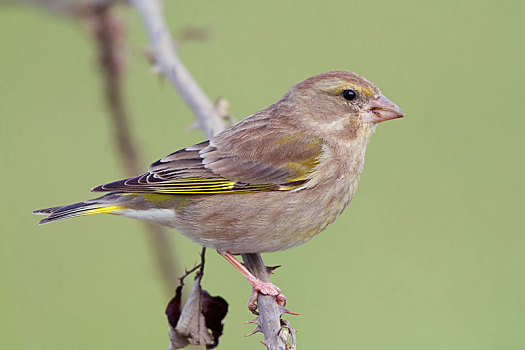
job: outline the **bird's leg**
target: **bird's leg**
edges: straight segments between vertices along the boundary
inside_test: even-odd
[[[279,288],[270,282],[265,282],[256,277],[247,269],[245,265],[240,262],[229,252],[216,251],[221,255],[239,271],[248,281],[252,287],[252,292],[248,304],[248,308],[253,312],[257,309],[256,302],[259,291],[261,294],[275,296],[276,298],[276,302],[281,306],[286,306],[286,297],[281,292]]]

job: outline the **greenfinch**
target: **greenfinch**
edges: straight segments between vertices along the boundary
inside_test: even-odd
[[[350,202],[356,190],[365,157],[365,150],[378,123],[405,116],[400,108],[384,96],[372,82],[354,73],[345,71],[332,71],[311,77],[297,84],[277,102],[234,124],[209,140],[181,149],[151,164],[147,172],[139,176],[105,184],[94,188],[92,192],[108,192],[101,197],[69,205],[38,210],[33,213],[48,215],[39,224],[80,216],[107,213],[138,219],[176,229],[189,238],[205,247],[217,250],[241,271],[257,291],[272,295],[280,295],[278,288],[270,284],[261,284],[230,254],[264,253],[288,249],[307,242],[336,219]]]

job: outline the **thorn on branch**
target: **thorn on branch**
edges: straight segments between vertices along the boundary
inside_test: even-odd
[[[282,306],[279,306],[280,315],[287,314],[294,315],[296,316],[301,314],[293,312],[286,308]]]
[[[245,337],[248,337],[260,332],[261,333],[262,333],[262,329],[258,326],[253,331],[245,335]]]
[[[277,265],[275,266],[266,266],[266,267],[268,271],[268,273],[272,274],[273,272],[274,271],[279,268],[281,267],[281,265]]]
[[[253,320],[245,321],[245,324],[255,324],[259,325],[259,317],[254,318]]]

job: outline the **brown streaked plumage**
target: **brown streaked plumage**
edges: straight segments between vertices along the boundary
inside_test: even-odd
[[[373,83],[354,73],[343,71],[334,71],[311,77],[297,84],[277,102],[233,125],[208,141],[177,151],[152,164],[148,172],[140,176],[95,187],[94,192],[110,192],[99,198],[63,207],[45,209],[34,213],[50,215],[39,223],[44,223],[70,217],[108,212],[114,214],[140,219],[175,228],[194,241],[206,247],[235,254],[269,252],[291,248],[306,242],[333,222],[349,203],[354,195],[363,166],[366,147],[378,122],[404,116],[403,112],[394,104],[384,97]]]

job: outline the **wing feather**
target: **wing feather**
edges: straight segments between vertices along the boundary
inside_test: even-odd
[[[116,191],[123,192],[175,194],[195,194],[240,193],[296,189],[305,184],[314,170],[322,151],[322,140],[302,132],[269,123],[267,118],[256,118],[252,116],[233,126],[219,134],[210,141],[205,141],[170,154],[151,164],[148,172],[139,176],[113,182],[96,187],[91,191],[100,192]]]

